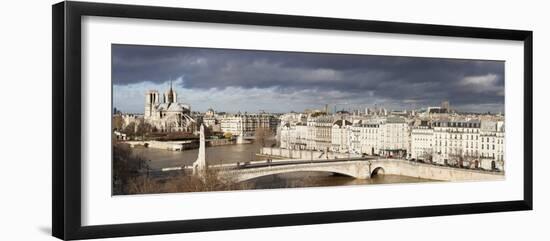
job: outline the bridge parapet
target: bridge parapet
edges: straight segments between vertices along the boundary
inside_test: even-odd
[[[372,161],[371,171],[377,168],[383,168],[385,174],[397,175],[444,181],[471,181],[494,180],[504,180],[504,173],[500,172],[494,172],[479,170],[458,168],[454,167],[441,166],[430,164],[409,161],[400,159],[379,159]]]

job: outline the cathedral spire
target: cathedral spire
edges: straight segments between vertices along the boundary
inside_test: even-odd
[[[170,76],[170,91],[172,91],[172,80]]]
[[[167,103],[172,103],[177,102],[177,97],[176,93],[173,88],[173,81],[171,77],[169,79],[170,84],[170,88],[165,92],[164,97],[164,102]]]

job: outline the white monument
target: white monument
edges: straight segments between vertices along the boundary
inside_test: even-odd
[[[197,174],[201,175],[206,169],[207,168],[206,164],[205,143],[204,125],[202,123],[200,127],[200,131],[199,150],[197,159],[193,164],[193,174]]]

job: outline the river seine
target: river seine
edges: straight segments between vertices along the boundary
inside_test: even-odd
[[[424,179],[413,177],[394,175],[382,175],[367,179],[361,180],[346,176],[338,175],[330,173],[308,172],[295,172],[290,173],[274,175],[253,179],[246,182],[251,187],[255,189],[283,188],[302,187],[330,186],[351,185],[376,184],[407,183],[413,183],[435,181],[428,179]],[[260,146],[253,144],[240,144],[238,145],[231,145],[208,147],[206,150],[206,157],[207,163],[211,165],[220,164],[228,164],[241,162],[266,160],[264,157],[256,155],[260,150]],[[156,170],[164,168],[184,166],[189,166],[196,160],[198,153],[198,149],[179,151],[173,151],[149,148],[136,148],[132,151],[146,160],[150,160],[149,165],[151,169]]]

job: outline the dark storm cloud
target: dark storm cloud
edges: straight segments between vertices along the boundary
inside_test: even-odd
[[[298,92],[302,90],[313,90],[322,95],[329,95],[335,91],[347,94],[326,98],[330,100],[346,99],[353,102],[354,97],[359,100],[366,96],[383,99],[387,102],[400,103],[404,106],[413,103],[419,106],[432,105],[448,99],[454,106],[490,105],[502,110],[504,101],[504,61],[461,60],[449,59],[401,57],[287,52],[234,50],[194,48],[113,45],[113,83],[122,86],[142,82],[164,83],[170,78],[175,79],[181,77],[183,81],[181,88],[203,90],[215,88],[220,90],[230,87],[249,89],[271,89],[276,92],[283,93]]]

